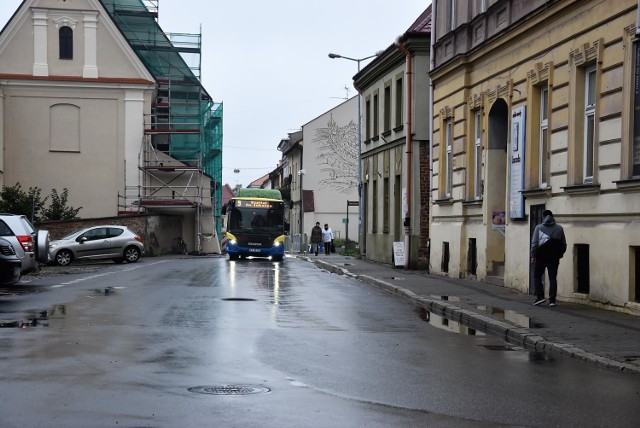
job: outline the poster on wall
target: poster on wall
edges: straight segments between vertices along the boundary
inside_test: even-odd
[[[511,145],[510,158],[510,207],[509,214],[510,218],[519,219],[524,218],[524,198],[522,193],[524,182],[524,161],[526,110],[526,106],[521,106],[513,109],[511,117],[511,130],[510,141]]]

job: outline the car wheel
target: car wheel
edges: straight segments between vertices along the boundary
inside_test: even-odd
[[[230,252],[229,257],[229,259],[232,260],[238,260],[239,258],[239,254],[231,254]]]
[[[63,249],[63,250],[58,251],[55,256],[55,261],[57,265],[62,266],[66,266],[70,264],[73,259],[73,254],[68,250]]]
[[[124,256],[127,262],[130,263],[134,263],[138,261],[140,257],[140,250],[133,246],[131,246],[126,248],[124,252]]]

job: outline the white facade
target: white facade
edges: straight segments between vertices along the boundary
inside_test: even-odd
[[[304,169],[303,190],[313,190],[314,211],[304,213],[303,231],[309,235],[315,223],[328,224],[333,231],[336,238],[354,241],[358,241],[359,206],[347,206],[348,201],[357,202],[359,198],[358,193],[358,140],[357,97],[353,97],[302,126],[304,146],[302,164]],[[348,210],[348,223],[343,222],[347,217]]]
[[[0,35],[0,120],[3,146],[0,185],[21,184],[22,188],[39,187],[46,196],[52,190],[69,189],[69,205],[82,208],[80,213],[84,218],[118,215],[118,193],[127,187],[137,185],[139,178],[138,164],[144,129],[144,115],[149,114],[155,85],[154,79],[137,57],[108,15],[97,0],[66,2],[51,0],[26,0]],[[73,34],[72,58],[60,59],[59,29],[69,27]]]

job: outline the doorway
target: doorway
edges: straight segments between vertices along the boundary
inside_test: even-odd
[[[506,219],[507,205],[507,152],[509,121],[508,104],[500,98],[493,103],[488,115],[488,142],[485,161],[486,181],[484,196],[485,218],[487,218],[487,249],[486,254],[487,276],[501,280],[504,276],[505,256],[505,232],[506,224],[496,224],[490,219],[499,218]]]

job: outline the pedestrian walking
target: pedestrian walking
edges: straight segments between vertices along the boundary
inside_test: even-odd
[[[545,292],[542,280],[546,268],[549,279],[549,306],[556,306],[557,282],[557,275],[559,263],[567,248],[567,245],[563,228],[556,223],[553,214],[550,210],[543,211],[544,221],[536,226],[532,237],[531,246],[531,261],[534,265],[534,283],[536,298],[534,305],[535,306],[545,303]]]
[[[322,231],[322,240],[324,244],[325,255],[330,255],[331,251],[331,248],[333,244],[334,237],[332,229],[327,225],[329,224],[324,224],[324,228]]]
[[[310,240],[311,244],[311,252],[315,253],[316,257],[318,255],[318,251],[319,247],[322,242],[322,238],[323,234],[322,228],[320,226],[320,222],[316,222],[315,226],[312,228]]]

